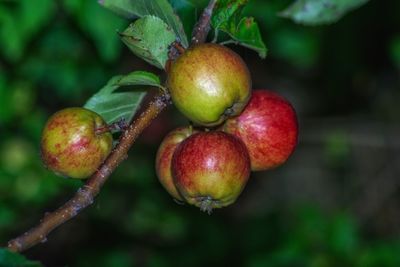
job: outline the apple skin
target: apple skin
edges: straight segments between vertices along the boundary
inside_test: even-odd
[[[196,124],[208,127],[218,125],[231,116],[239,115],[249,100],[251,93],[251,77],[248,68],[240,56],[227,47],[216,44],[208,43],[194,46],[185,51],[172,65],[168,73],[167,84],[174,104],[184,115]]]
[[[246,144],[250,157],[252,171],[269,170],[277,167],[284,163],[293,152],[298,142],[298,123],[296,113],[291,104],[285,99],[279,95],[273,92],[265,90],[253,90],[252,96],[248,104],[244,110],[239,116],[227,120],[223,126],[223,130],[238,137]]]
[[[172,171],[176,187],[185,201],[200,208],[201,210],[209,213],[215,208],[219,208],[227,206],[233,203],[243,190],[248,180],[250,173],[250,161],[248,153],[244,143],[239,139],[232,135],[219,131],[201,132],[192,135],[186,139],[177,147],[172,160]]]
[[[167,192],[175,199],[180,201],[184,201],[184,200],[178,191],[176,187],[173,179],[171,166],[173,154],[180,143],[196,131],[190,127],[180,127],[168,133],[162,141],[157,152],[156,159],[156,168],[155,166],[157,176],[160,182]]]
[[[41,158],[47,168],[62,176],[80,179],[86,178],[95,172],[111,151],[113,139],[111,133],[107,131],[99,134],[94,131],[97,129],[106,127],[106,124],[100,115],[90,110],[78,107],[74,107],[61,110],[52,115],[48,120],[42,132],[41,147]]]

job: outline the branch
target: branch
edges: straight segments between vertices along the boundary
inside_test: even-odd
[[[8,241],[8,248],[13,251],[20,252],[25,250],[41,242],[45,242],[48,235],[54,229],[77,215],[82,210],[93,203],[94,199],[97,195],[105,182],[112,173],[123,160],[127,158],[128,151],[142,131],[147,127],[170,102],[169,94],[158,94],[155,98],[141,114],[136,120],[132,122],[122,135],[117,146],[98,170],[88,180],[85,185],[81,187],[71,199],[55,211],[45,215],[38,225],[16,238]]]
[[[49,233],[62,224],[76,216],[82,210],[92,204],[102,187],[109,177],[122,161],[127,158],[128,151],[138,137],[170,102],[170,97],[168,93],[162,93],[157,96],[140,115],[136,120],[132,122],[129,126],[123,133],[118,144],[102,165],[87,181],[85,185],[81,187],[71,199],[55,211],[51,213],[47,213],[39,223],[39,224],[23,234],[8,242],[8,247],[11,251],[20,252],[25,250],[41,242],[45,242]],[[191,46],[205,42],[207,36],[210,29],[210,21],[215,4],[218,0],[211,0],[199,20],[194,29],[192,37]]]
[[[210,0],[209,4],[204,10],[198,21],[195,26],[192,33],[192,37],[190,47],[195,45],[200,44],[205,42],[210,29],[210,24],[213,11],[216,4],[217,0]],[[169,50],[168,56],[168,60],[165,67],[167,73],[168,73],[172,63],[174,61],[181,55],[185,52],[185,49],[179,41],[171,43]]]
[[[205,42],[210,29],[210,22],[212,15],[213,10],[216,4],[217,0],[211,0],[208,5],[203,12],[199,20],[196,24],[194,28],[192,33],[191,46]]]

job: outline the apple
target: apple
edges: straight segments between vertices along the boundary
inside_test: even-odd
[[[246,65],[240,56],[227,47],[217,44],[208,43],[194,46],[185,51],[171,66],[168,73],[167,83],[173,103],[184,115],[196,124],[209,127],[219,125],[229,117],[237,115],[241,112],[249,100],[251,93],[251,79],[249,71]]]
[[[171,196],[175,199],[180,201],[184,201],[177,189],[174,182],[172,175],[171,164],[173,155],[178,145],[184,140],[196,131],[190,127],[180,127],[168,133],[162,141],[158,149],[156,157],[156,173],[159,180],[162,185]]]
[[[240,138],[246,145],[250,155],[252,171],[268,170],[279,166],[285,162],[294,150],[298,142],[298,123],[295,110],[289,102],[281,96],[273,92],[265,90],[253,90],[252,96],[248,104],[244,110],[239,116],[227,120],[223,126],[223,130]]]
[[[59,175],[74,178],[82,179],[87,177],[94,173],[111,151],[113,141],[112,134],[106,130],[107,126],[101,116],[94,112],[84,108],[76,107],[61,110],[52,115],[48,120],[42,132],[41,145],[41,157],[46,167]],[[96,129],[104,129],[97,133]]]
[[[243,190],[248,180],[250,173],[250,161],[248,153],[244,143],[236,137],[227,133],[220,131],[214,131],[212,132],[202,132],[196,133],[187,138],[176,148],[172,161],[172,172],[176,188],[187,203],[200,207],[201,210],[209,213],[215,208],[219,208],[227,206],[233,203]]]

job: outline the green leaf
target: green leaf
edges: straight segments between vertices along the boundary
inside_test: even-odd
[[[291,5],[286,9],[279,14],[280,16],[291,19],[295,22],[300,24],[309,25],[317,25],[333,23],[337,21],[347,13],[352,10],[368,2],[368,0],[298,0]]]
[[[163,20],[173,31],[177,37],[184,47],[188,47],[188,41],[182,23],[179,18],[174,12],[173,8],[167,0],[100,0],[99,3],[105,7],[126,18],[131,19],[139,17],[139,18],[150,15],[153,15]]]
[[[165,88],[161,86],[161,83],[159,77],[155,74],[143,71],[136,71],[124,76],[118,81],[118,85],[121,86],[143,85],[149,86],[160,87],[158,88],[163,89]]]
[[[242,10],[249,0],[221,0],[216,7],[211,21],[211,25],[215,30],[215,39],[218,39],[218,32],[221,31],[226,33],[233,39],[222,43],[236,43],[238,44],[256,51],[260,57],[265,58],[267,53],[267,49],[263,41],[258,25],[252,17],[242,17]]]
[[[145,16],[142,18],[137,20],[128,27],[124,32],[120,33],[122,40],[130,49],[133,53],[142,58],[149,63],[159,68],[164,69],[168,56],[169,47],[175,40],[175,34],[160,18],[153,16]]]
[[[233,30],[237,24],[243,9],[246,4],[247,4],[248,0],[219,0],[213,12],[213,15],[211,21],[212,26],[216,29],[227,30],[225,31]]]
[[[252,17],[245,17],[240,20],[234,33],[228,33],[233,39],[241,45],[250,49],[254,50],[258,53],[261,58],[265,58],[267,54],[267,49],[264,43],[259,29],[257,24]]]
[[[116,76],[110,79],[108,83],[97,93],[88,100],[84,106],[86,108],[94,111],[102,116],[107,123],[111,123],[121,119],[130,122],[140,105],[146,93],[145,91],[123,92],[114,92],[122,86],[142,85],[147,86],[156,86],[162,88],[158,77],[154,74],[142,71],[136,71],[129,74]]]
[[[42,266],[39,262],[35,261],[30,261],[23,256],[17,253],[14,253],[6,249],[4,249],[0,248],[0,267],[40,267]]]

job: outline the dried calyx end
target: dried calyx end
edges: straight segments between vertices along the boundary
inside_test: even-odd
[[[227,118],[233,115],[234,114],[234,110],[233,107],[231,107],[227,108],[224,112],[223,115]]]
[[[241,111],[243,108],[243,103],[237,102],[231,106],[225,109],[225,110],[222,115],[222,118],[223,116],[224,120],[230,118],[230,117],[238,115],[239,111]]]
[[[214,200],[209,196],[205,196],[203,197],[199,197],[195,200],[197,200],[198,207],[200,207],[200,210],[204,212],[206,212],[210,215],[211,214],[214,207],[216,207],[219,202],[220,201]]]

